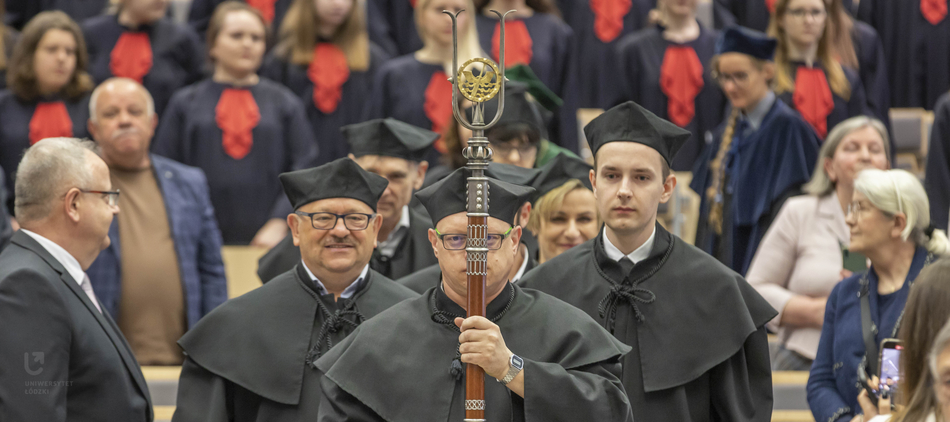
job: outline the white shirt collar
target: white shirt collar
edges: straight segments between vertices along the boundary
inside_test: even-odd
[[[82,282],[85,277],[85,273],[76,259],[67,251],[59,245],[48,239],[34,232],[21,228],[21,231],[34,239],[62,265],[77,284],[81,286]]]
[[[340,296],[341,298],[348,299],[354,295],[357,290],[361,287],[369,270],[369,265],[367,264],[354,282],[344,289]],[[314,281],[318,290],[321,295],[329,294],[329,293],[324,284],[318,279],[316,277],[303,261],[301,259],[301,262],[311,280]]]
[[[396,249],[401,241],[405,236],[408,231],[410,223],[410,219],[409,206],[407,205],[402,208],[400,220],[391,232],[386,240],[378,242],[377,248],[381,254],[391,258],[394,254],[395,256]]]
[[[522,263],[518,272],[511,278],[510,282],[514,283],[521,279],[524,274],[526,270],[527,265],[530,259],[529,252],[524,244],[521,244],[520,246],[524,252],[524,259]]]
[[[610,241],[606,234],[606,225],[603,232],[604,245],[606,254],[611,260],[618,261],[625,257],[631,260],[635,264],[649,256],[655,242],[656,228],[654,224],[652,235],[641,246],[629,254],[625,255],[615,246]]]
[[[758,102],[753,109],[747,114],[743,113],[744,116],[747,120],[751,129],[754,130],[758,130],[767,114],[771,109],[776,99],[776,95],[773,91],[769,90],[764,98]]]

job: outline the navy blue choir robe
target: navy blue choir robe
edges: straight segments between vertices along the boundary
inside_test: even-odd
[[[152,67],[144,77],[142,83],[152,96],[155,102],[155,111],[160,117],[173,93],[179,89],[202,79],[205,62],[205,55],[202,44],[193,30],[168,18],[161,19],[150,25],[144,25],[137,30],[128,29],[119,24],[116,15],[105,15],[92,18],[83,23],[83,30],[86,41],[89,58],[88,70],[97,84],[113,76],[110,66],[112,50],[124,32],[144,32],[148,34],[152,51]]]
[[[416,28],[414,10],[415,0],[367,0],[367,15],[368,29],[371,40],[381,46],[393,57],[412,53],[422,48],[423,44]]]
[[[557,111],[548,128],[549,140],[576,153],[579,151],[579,138],[577,126],[578,70],[576,46],[576,40],[570,27],[554,15],[536,12],[531,17],[515,19],[524,23],[530,37],[532,46],[529,66],[541,82],[562,99],[563,103]],[[494,51],[493,37],[498,20],[479,13],[476,20],[480,43],[483,49],[497,62]],[[512,52],[511,31],[506,26],[507,48],[506,66],[510,67],[516,64],[511,62]]]
[[[638,31],[647,24],[649,11],[656,7],[656,0],[631,0],[626,12],[621,16],[612,15],[622,27],[607,31],[598,31],[597,17],[592,8],[592,3],[599,0],[557,0],[564,20],[574,31],[577,45],[577,53],[576,57],[578,80],[578,108],[599,108],[606,109],[615,105],[617,87],[615,83],[620,66],[617,51],[617,44],[625,35]]]
[[[173,96],[159,125],[153,144],[153,152],[183,163],[201,168],[207,175],[211,199],[224,242],[228,244],[245,244],[251,241],[258,230],[271,218],[285,219],[292,210],[278,179],[279,173],[311,167],[317,158],[317,145],[299,99],[290,90],[275,82],[262,78],[259,83],[249,88],[260,111],[260,121],[252,131],[253,144],[249,153],[239,161],[226,154],[222,145],[222,130],[217,126],[215,109],[224,89],[232,87],[208,79],[182,89]]]
[[[192,0],[188,16],[188,23],[199,35],[203,41],[211,18],[216,7],[226,0]],[[283,18],[293,2],[293,0],[274,0],[274,15],[270,23],[271,33],[277,36]]]
[[[767,32],[768,26],[770,22],[771,13],[766,4],[767,0],[713,0],[713,14],[715,29],[721,29],[733,25],[738,25],[747,27],[762,32]],[[842,5],[846,11],[851,12],[853,2],[850,0],[842,0]]]
[[[372,85],[376,72],[389,56],[379,47],[371,42],[370,47],[370,65],[367,70],[357,72],[351,70],[348,78],[342,87],[342,97],[333,112],[328,114],[318,109],[314,103],[313,96],[314,85],[308,76],[308,66],[291,63],[277,56],[273,51],[266,57],[260,72],[261,76],[281,83],[300,96],[313,132],[318,135],[317,141],[320,153],[316,165],[320,165],[346,156],[351,149],[339,129],[343,126],[361,122],[366,104],[372,96]]]
[[[890,124],[889,111],[891,101],[888,77],[887,61],[885,56],[882,42],[875,29],[866,23],[855,20],[852,32],[852,38],[859,65],[858,73],[864,87],[869,113],[881,121],[889,128]],[[893,155],[893,138],[891,143]]]
[[[743,278],[702,251],[683,241],[656,224],[655,241],[648,256],[624,273],[620,264],[605,255],[603,229],[598,236],[555,257],[527,273],[517,284],[527,290],[536,289],[554,296],[580,309],[633,350],[622,359],[622,381],[632,407],[635,421],[665,422],[770,421],[773,401],[766,324],[777,313]]]
[[[945,18],[935,26],[925,19],[920,8],[920,0],[860,0],[858,17],[876,29],[883,43],[884,54],[888,64],[888,74],[891,97],[891,107],[922,107],[932,111],[939,96],[950,89],[950,18]]]
[[[320,402],[320,372],[312,365],[313,361],[353,332],[358,325],[364,324],[395,304],[419,296],[370,269],[363,283],[350,298],[334,300],[334,296],[317,287],[299,260],[296,266],[263,286],[220,306],[203,318],[179,342],[187,357],[182,367],[176,409],[173,420],[179,422],[265,422],[316,421]]]
[[[5,177],[6,189],[9,194],[7,200],[8,211],[13,215],[14,190],[14,177],[20,160],[24,152],[30,145],[30,122],[38,103],[52,101],[63,101],[72,124],[72,136],[78,138],[89,138],[87,123],[89,116],[89,94],[77,100],[72,101],[56,97],[48,97],[33,101],[25,101],[17,97],[12,91],[5,90],[0,93],[0,165],[6,173]]]
[[[7,15],[5,19],[7,24],[19,30],[25,25],[36,15],[44,11],[57,10],[63,11],[76,22],[82,22],[87,19],[105,13],[110,4],[110,0],[6,0],[6,7]]]
[[[947,230],[950,210],[950,93],[945,93],[937,103],[934,112],[934,118],[927,157],[925,185],[930,204],[931,223],[938,229]]]
[[[700,26],[700,34],[698,38],[683,45],[664,39],[662,27],[647,28],[625,37],[618,46],[620,53],[623,70],[619,76],[625,88],[622,93],[622,97],[616,102],[634,101],[663,119],[669,120],[667,97],[661,86],[661,69],[667,47],[671,45],[680,45],[689,47],[693,49],[703,67],[703,88],[695,98],[694,117],[685,128],[691,132],[692,136],[681,148],[674,158],[671,166],[674,171],[690,171],[705,144],[706,133],[715,129],[722,120],[726,101],[717,83],[713,77],[709,64],[714,54],[717,32]]]
[[[762,238],[786,199],[800,192],[801,185],[809,180],[817,160],[820,141],[812,128],[791,108],[777,98],[757,130],[740,137],[739,122],[729,155],[738,159],[724,160],[723,166],[727,169],[723,183],[723,208],[722,235],[717,235],[708,221],[711,204],[705,192],[713,181],[709,165],[717,154],[726,122],[719,127],[694,168],[690,188],[700,195],[701,201],[696,241],[697,246],[716,257],[739,274],[745,273]]]
[[[839,123],[851,117],[870,114],[868,108],[865,91],[858,74],[850,68],[844,67],[842,68],[851,87],[851,96],[846,100],[841,97],[832,90],[831,92],[834,103],[834,108],[828,115],[826,119],[826,132],[825,136]],[[793,98],[794,92],[792,91],[777,94],[783,102],[794,109],[796,108]],[[791,62],[789,69],[793,84],[795,79],[796,69],[800,66],[804,66],[803,62]],[[824,70],[820,63],[816,61],[814,67]]]

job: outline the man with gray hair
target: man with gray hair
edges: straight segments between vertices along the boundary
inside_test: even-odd
[[[163,157],[149,154],[149,147],[157,122],[152,97],[139,83],[127,78],[111,78],[99,85],[91,95],[88,129],[100,147],[103,160],[109,166],[112,185],[123,192],[118,204],[122,210],[109,229],[110,246],[101,253],[88,271],[103,308],[115,319],[141,365],[180,365],[185,359],[176,341],[202,317],[227,299],[227,285],[220,251],[222,242],[209,195],[205,174],[200,170]]]
[[[85,271],[110,242],[108,231],[114,215],[118,213],[118,191],[113,190],[107,165],[94,153],[94,143],[71,138],[48,138],[40,141],[27,150],[18,167],[15,188],[15,215],[21,228],[12,238],[12,242],[0,255],[0,361],[6,364],[0,372],[0,421],[150,421],[153,417],[150,397],[142,374],[129,346],[108,313],[102,312]],[[22,369],[16,364],[23,360]]]

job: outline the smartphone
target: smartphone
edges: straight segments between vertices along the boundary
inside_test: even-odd
[[[848,247],[842,244],[841,248],[843,263],[843,268],[854,273],[864,272],[867,268],[867,258],[862,254],[858,252],[849,251]]]
[[[881,349],[879,379],[878,391],[883,392],[887,391],[890,397],[894,397],[898,390],[898,385],[901,377],[900,366],[900,354],[902,350],[901,340],[890,338],[882,340]]]

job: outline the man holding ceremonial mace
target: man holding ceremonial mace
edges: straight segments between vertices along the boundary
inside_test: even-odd
[[[533,189],[483,176],[492,153],[483,132],[497,120],[503,107],[502,94],[492,123],[484,124],[483,103],[503,91],[504,73],[490,60],[478,58],[465,63],[452,79],[456,119],[474,132],[464,153],[470,164],[416,194],[432,218],[435,226],[428,235],[442,271],[441,282],[418,298],[402,302],[357,328],[355,332],[316,362],[323,375],[319,422],[374,421],[403,422],[442,421],[632,421],[632,412],[619,379],[621,357],[630,350],[581,311],[540,292],[512,285],[507,278],[521,237],[521,228],[513,225],[517,211]],[[474,103],[475,112],[471,123],[464,120],[458,108],[458,92]],[[504,24],[500,44],[504,46]],[[503,49],[500,69],[504,66]],[[469,364],[464,372],[461,363]]]

